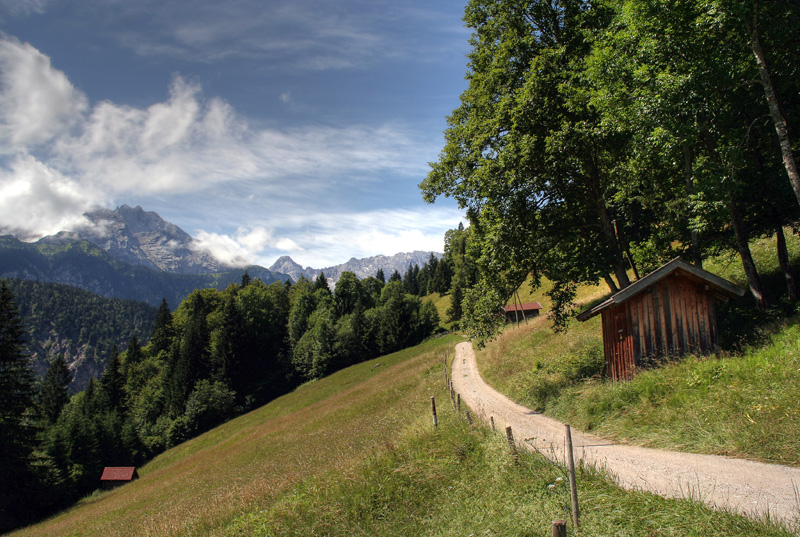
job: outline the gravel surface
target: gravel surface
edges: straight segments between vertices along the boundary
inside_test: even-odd
[[[662,496],[698,499],[712,507],[731,510],[752,517],[761,518],[768,515],[773,520],[781,520],[796,533],[800,533],[800,498],[797,491],[800,486],[800,469],[718,456],[681,453],[617,444],[601,438],[573,430],[572,435],[576,463],[580,458],[586,464],[605,468],[622,487],[653,492]],[[468,406],[487,423],[492,416],[499,431],[511,426],[516,441],[529,449],[535,449],[554,460],[564,463],[565,425],[515,403],[489,386],[480,376],[471,342],[457,344],[452,368],[452,380],[454,389]]]

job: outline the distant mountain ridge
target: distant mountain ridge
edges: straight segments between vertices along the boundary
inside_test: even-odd
[[[200,248],[190,235],[155,212],[123,205],[113,210],[99,208],[84,214],[88,223],[72,231],[63,231],[31,243],[21,241],[12,235],[0,236],[0,278],[18,278],[71,285],[105,297],[138,300],[156,306],[165,298],[171,308],[175,309],[187,295],[197,288],[223,288],[232,283],[239,283],[246,270],[251,278],[258,278],[268,284],[289,279],[296,281],[302,277],[314,280],[323,272],[333,287],[344,271],[354,272],[361,279],[374,275],[382,268],[387,280],[395,270],[404,275],[410,265],[424,265],[432,255],[442,257],[438,252],[418,251],[387,256],[381,255],[360,259],[352,258],[345,263],[319,269],[303,267],[287,256],[280,257],[269,269],[255,265],[235,267],[225,265]]]
[[[205,288],[223,289],[232,283],[239,283],[246,270],[251,278],[259,278],[266,284],[285,281],[289,276],[274,273],[262,267],[254,266],[235,269],[224,272],[197,274],[182,274],[153,269],[143,265],[130,264],[115,258],[94,244],[85,240],[50,242],[24,243],[12,236],[0,236],[0,278],[15,278],[65,284],[80,288],[105,297],[138,300],[157,307],[165,297],[171,309],[176,308],[184,298],[196,289]]]
[[[406,253],[399,253],[391,256],[379,255],[360,259],[352,258],[345,263],[320,269],[316,269],[309,267],[304,268],[288,256],[280,257],[268,270],[289,275],[295,281],[301,277],[313,280],[323,273],[329,281],[334,283],[338,280],[342,273],[346,271],[354,273],[360,279],[375,276],[379,269],[383,270],[387,280],[396,269],[402,276],[410,266],[417,265],[421,267],[434,255],[437,259],[441,257],[440,253],[428,251],[414,251]]]

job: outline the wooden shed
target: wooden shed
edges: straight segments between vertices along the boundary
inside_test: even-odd
[[[687,353],[707,354],[718,351],[718,339],[715,306],[717,301],[741,296],[746,292],[735,284],[677,258],[615,294],[605,301],[579,314],[577,320],[584,321],[601,313],[606,373],[611,378],[629,380],[635,373],[637,368],[656,358],[681,355]]]
[[[101,484],[104,489],[109,489],[133,481],[139,477],[135,467],[105,467],[101,476]]]
[[[534,317],[538,316],[542,307],[539,302],[528,302],[530,303],[515,304],[507,305],[503,307],[506,322],[509,323],[517,322],[524,318]]]

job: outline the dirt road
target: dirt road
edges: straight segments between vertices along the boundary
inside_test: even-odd
[[[610,443],[606,440],[572,430],[576,461],[581,458],[585,463],[607,468],[622,487],[649,491],[667,497],[689,497],[701,500],[713,507],[728,508],[749,516],[763,517],[767,512],[772,519],[782,520],[797,533],[800,528],[800,499],[797,491],[800,486],[800,469],[717,456],[680,453]],[[513,402],[489,386],[480,376],[471,343],[457,344],[452,369],[452,381],[455,390],[466,404],[486,422],[492,417],[500,431],[510,424],[518,442],[538,450],[551,458],[564,462],[565,428],[563,423],[531,411]]]

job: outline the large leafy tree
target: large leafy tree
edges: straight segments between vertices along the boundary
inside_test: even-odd
[[[595,42],[586,70],[592,82],[592,104],[601,112],[608,127],[627,131],[634,141],[620,166],[626,175],[624,197],[635,197],[657,217],[645,237],[661,260],[673,250],[672,245],[691,245],[691,256],[699,265],[704,250],[720,245],[738,250],[753,295],[761,308],[769,305],[747,243],[753,233],[778,232],[779,245],[783,226],[796,218],[796,207],[787,207],[785,201],[791,194],[788,183],[777,181],[781,168],[770,129],[770,114],[758,82],[758,70],[751,54],[752,33],[746,28],[759,18],[759,2],[743,2],[675,0],[620,0],[609,3],[615,8],[615,18]],[[772,12],[781,4],[784,17],[761,34],[770,45],[781,42],[789,20],[785,2],[770,3]],[[791,71],[796,61],[789,58],[781,62],[779,72]],[[787,264],[785,270],[790,281],[793,276]]]
[[[627,266],[613,222],[622,215],[640,215],[626,206],[628,199],[618,197],[620,179],[615,169],[628,142],[626,133],[605,128],[600,116],[590,105],[584,62],[595,34],[607,25],[611,13],[596,2],[581,0],[538,0],[533,2],[473,0],[466,7],[465,21],[473,30],[468,89],[461,95],[461,105],[448,119],[445,148],[421,187],[427,202],[441,195],[454,197],[468,212],[479,253],[480,292],[472,297],[485,304],[478,309],[496,310],[531,273],[536,285],[544,275],[557,283],[607,281],[613,290],[629,285]],[[472,315],[474,304],[467,308],[466,329],[476,335],[483,330],[473,324],[496,316]],[[569,294],[562,294],[558,308],[569,302]]]

